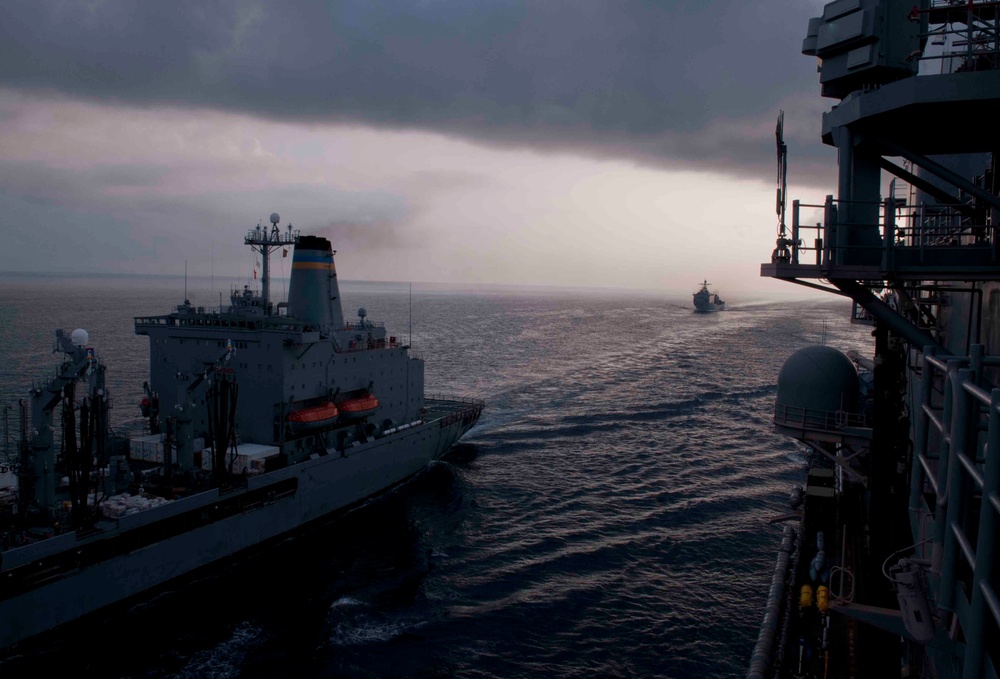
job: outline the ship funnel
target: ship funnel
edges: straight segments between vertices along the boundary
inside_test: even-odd
[[[332,248],[330,242],[325,238],[313,236],[300,236],[294,251],[288,299],[288,314],[309,324],[316,325],[325,330],[342,328],[344,324]]]

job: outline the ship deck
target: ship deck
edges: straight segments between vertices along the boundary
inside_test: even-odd
[[[426,421],[431,421],[444,418],[464,412],[471,409],[482,409],[485,405],[484,401],[467,398],[458,398],[437,395],[425,397],[425,406],[427,411],[423,419]]]

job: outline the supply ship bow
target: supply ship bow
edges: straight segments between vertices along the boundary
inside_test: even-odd
[[[791,356],[779,375],[774,428],[809,445],[809,469],[804,486],[792,490],[791,501],[802,521],[786,526],[760,634],[747,671],[749,677],[996,677],[1000,666],[1000,567],[996,552],[1000,539],[1000,371],[1000,248],[997,164],[1000,97],[1000,2],[842,0],[825,5],[822,16],[810,21],[801,52],[818,58],[821,95],[838,100],[822,120],[822,140],[838,150],[838,193],[812,205],[785,201],[785,145],[778,117],[778,239],[770,262],[761,266],[762,275],[827,291],[853,299],[852,322],[873,326],[874,356],[846,355],[827,347],[809,347]]]

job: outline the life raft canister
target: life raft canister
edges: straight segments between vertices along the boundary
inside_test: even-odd
[[[827,587],[821,584],[816,591],[816,599],[817,607],[820,612],[825,613],[829,610],[829,591]]]
[[[800,592],[799,604],[800,608],[809,608],[812,606],[813,598],[813,591],[811,585],[806,584],[801,587]]]

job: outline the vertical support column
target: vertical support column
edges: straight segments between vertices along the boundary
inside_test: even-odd
[[[911,469],[911,476],[909,506],[912,520],[919,522],[921,518],[917,515],[922,508],[921,498],[924,481],[924,471],[919,459],[926,458],[929,421],[925,409],[930,406],[933,380],[933,367],[929,359],[934,355],[936,350],[934,346],[929,345],[923,347],[921,362],[921,377],[919,386],[918,419],[915,429],[914,457]]]
[[[949,364],[949,377],[953,406],[950,431],[951,442],[947,462],[947,486],[943,489],[944,497],[939,499],[939,507],[944,501],[944,532],[939,604],[940,608],[951,611],[955,610],[954,601],[954,593],[957,541],[952,529],[956,525],[962,508],[964,473],[959,460],[959,454],[966,453],[970,420],[970,397],[961,385],[964,381],[971,380],[974,373],[971,369],[951,369],[954,364]]]
[[[909,543],[908,531],[909,521],[906,509],[899,502],[906,492],[902,487],[907,481],[897,463],[900,447],[909,445],[908,426],[900,426],[899,415],[902,409],[901,380],[906,367],[900,346],[884,323],[876,322],[875,331],[876,356],[874,370],[873,430],[868,472],[869,507],[870,515],[880,517],[870,526],[873,567],[873,579],[880,577],[883,560],[896,550]],[[895,596],[887,586],[885,594],[895,600]]]
[[[836,216],[836,209],[833,195],[827,195],[825,200],[824,209],[824,219],[822,244],[823,242],[824,255],[822,264],[828,266],[838,263],[835,242],[837,229],[835,224]]]
[[[900,422],[899,414],[903,408],[901,387],[905,368],[901,343],[896,341],[887,323],[877,320],[875,327],[875,364],[873,372],[873,424],[871,444],[867,462],[868,478],[868,514],[878,519],[869,522],[869,541],[863,548],[867,554],[863,568],[856,576],[866,581],[863,604],[886,608],[898,607],[898,600],[892,586],[882,573],[882,565],[893,553],[909,544],[909,518],[903,501],[905,490],[898,488],[906,481],[897,465],[900,447],[909,443],[907,427]],[[858,656],[872,676],[891,676],[893,669],[898,673],[898,651],[900,647],[900,637],[883,631],[877,633],[871,628],[863,632],[871,645]]]
[[[846,126],[832,129],[832,136],[838,151],[838,203],[839,211],[836,229],[836,263],[841,264],[858,264],[875,265],[881,261],[881,240],[878,228],[878,216],[881,200],[881,149],[877,150],[861,136]]]
[[[989,234],[991,249],[991,259],[994,264],[1000,260],[1000,233],[997,232],[1000,227],[1000,210],[992,207],[988,210],[990,215]],[[993,157],[996,158],[996,152]]]
[[[989,577],[993,568],[996,546],[999,539],[997,511],[991,500],[997,493],[1000,486],[1000,389],[992,389],[989,410],[986,451],[978,538],[976,548],[976,567],[974,571],[970,613],[971,620],[981,620],[987,613],[982,585]],[[984,653],[983,636],[981,626],[978,630],[966,631],[967,645],[962,677],[966,679],[977,679],[982,676],[982,665]]]
[[[863,138],[855,136],[851,170],[851,191],[850,216],[845,220],[842,216],[841,221],[849,223],[848,232],[848,239],[850,246],[848,262],[852,264],[878,265],[882,261],[883,255],[882,250],[886,245],[879,228],[879,211],[882,206],[881,189],[881,154],[872,150],[871,144],[865,144]]]
[[[983,362],[985,355],[985,345],[981,344],[970,344],[970,367],[974,372],[973,379],[975,384],[979,385],[982,384],[983,372]],[[973,309],[970,308],[970,315]]]
[[[853,183],[852,171],[853,167],[854,139],[848,127],[837,127],[832,130],[832,136],[838,152],[838,183],[837,198],[842,218],[849,219],[850,211],[849,206],[854,198],[852,193]],[[837,224],[835,238],[835,260],[838,265],[844,263],[844,253],[848,242],[847,225]]]
[[[957,372],[958,367],[956,362],[949,361],[943,387],[942,427],[941,440],[939,447],[936,483],[938,493],[935,503],[935,510],[932,546],[932,563],[931,570],[940,576],[942,564],[942,546],[945,539],[948,472],[951,438],[953,405],[953,373]],[[937,599],[938,603],[942,601],[940,590]]]
[[[791,260],[793,264],[798,264],[799,258],[799,240],[800,242],[799,229],[800,224],[799,220],[800,202],[797,198],[792,205],[792,229]]]
[[[850,242],[850,226],[847,222],[853,221],[852,208],[854,181],[853,173],[854,155],[854,137],[849,128],[845,127],[838,127],[831,132],[838,151],[838,169],[837,222],[834,228],[834,261],[838,266],[850,262],[849,248]]]
[[[1000,233],[997,232],[1000,227],[1000,211],[994,205],[988,205],[988,216],[989,214],[987,235],[991,248],[991,261],[994,263],[1000,261]],[[1000,187],[1000,170],[1000,149],[994,149],[992,156],[991,171],[992,185],[985,188],[996,196]]]
[[[34,430],[30,440],[29,449],[31,462],[30,469],[21,472],[30,474],[33,480],[31,486],[33,493],[29,499],[21,498],[22,509],[33,502],[44,508],[50,508],[55,503],[55,459],[53,413],[50,403],[55,403],[61,396],[61,390],[57,391],[50,388],[38,389],[32,393],[31,424]]]
[[[883,212],[883,227],[882,240],[883,244],[882,255],[882,267],[883,271],[891,271],[894,266],[895,217],[896,201],[894,197],[889,197],[884,201]]]
[[[270,302],[270,286],[269,261],[271,250],[271,245],[263,244],[260,248],[262,259],[262,283],[261,285],[263,310],[265,314],[269,314]],[[265,230],[265,241],[268,237]]]

